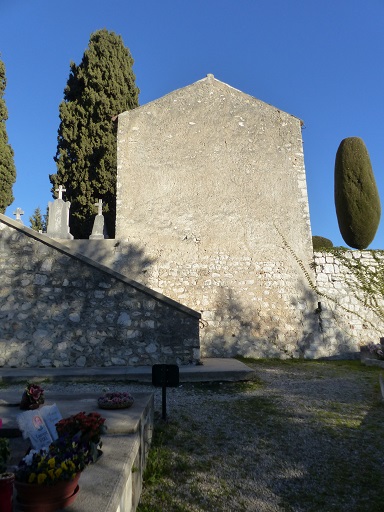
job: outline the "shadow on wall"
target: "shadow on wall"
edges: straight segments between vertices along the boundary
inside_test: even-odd
[[[114,276],[76,257],[72,257],[63,252],[58,244],[42,235],[31,236],[32,231],[5,229],[0,240],[0,258],[3,271],[0,299],[0,366],[100,366],[104,360],[107,365],[134,365],[140,357],[142,364],[151,364],[151,353],[145,349],[153,343],[153,328],[150,324],[155,308],[153,299],[125,283],[120,282]],[[123,255],[131,264],[130,280],[134,279],[150,261],[141,249],[130,245]],[[101,263],[108,251],[104,244],[91,244],[91,250],[85,256]],[[66,247],[78,252],[72,244],[68,243]]]
[[[138,246],[131,244],[122,243],[118,241],[114,243],[114,255],[115,253],[114,269],[130,278],[138,280],[139,282],[143,282],[143,276],[147,271],[155,262],[155,258],[151,258],[145,255],[144,249]]]
[[[65,241],[64,245],[68,248],[85,256],[118,272],[123,274],[129,278],[141,282],[143,273],[155,262],[155,258],[150,258],[145,255],[144,249],[136,245],[128,243],[123,244],[119,241],[110,239],[102,240],[77,240]]]
[[[355,346],[351,340],[346,340],[342,332],[335,328],[328,316],[326,321],[322,319],[322,312],[318,308],[317,296],[309,286],[301,282],[301,289],[305,290],[300,297],[292,298],[290,305],[284,304],[281,300],[272,308],[263,308],[259,305],[246,306],[232,289],[221,289],[217,295],[215,311],[202,320],[201,341],[203,357],[232,357],[237,355],[256,358],[303,358],[350,357],[355,350]]]

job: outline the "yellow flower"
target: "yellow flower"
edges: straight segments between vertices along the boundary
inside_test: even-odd
[[[50,468],[56,467],[55,466],[55,464],[56,462],[54,457],[53,457],[51,458],[47,461],[47,462]]]
[[[65,472],[68,468],[66,462],[65,461],[61,463],[61,467]]]
[[[51,479],[54,480],[55,476],[55,474],[54,469],[49,469],[47,472]]]
[[[29,476],[28,481],[28,483],[33,483],[36,477],[36,474],[35,473],[31,473]]]
[[[57,468],[55,472],[56,477],[59,478],[62,473],[62,469],[61,468]]]
[[[38,484],[43,484],[47,477],[47,475],[43,473],[38,475]]]
[[[74,461],[69,460],[67,463],[68,467],[70,471],[74,471],[76,466],[75,465],[73,462]]]

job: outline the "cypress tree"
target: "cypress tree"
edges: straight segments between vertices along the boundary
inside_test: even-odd
[[[40,207],[37,207],[34,211],[33,215],[29,218],[31,228],[36,231],[46,231],[46,227],[45,222],[41,213]]]
[[[64,91],[64,99],[59,106],[60,120],[56,157],[57,173],[50,176],[53,198],[59,185],[63,185],[66,190],[64,199],[71,202],[70,213],[70,229],[75,238],[88,238],[92,230],[95,213],[94,205],[98,199],[102,199],[106,225],[109,237],[113,238],[115,233],[116,199],[116,172],[117,128],[116,115],[127,110],[137,107],[139,90],[135,84],[135,76],[132,70],[133,59],[129,51],[125,46],[120,36],[104,29],[95,32],[91,35],[88,47],[85,51],[80,65],[70,62],[70,75]]]
[[[345,242],[351,247],[362,250],[369,246],[373,240],[379,224],[381,213],[380,200],[368,152],[362,139],[357,137],[352,137],[342,140],[337,151],[335,162],[335,206],[340,232]]]
[[[12,191],[12,187],[16,179],[16,171],[14,161],[14,154],[12,149],[8,142],[8,140],[5,123],[8,118],[8,113],[4,98],[3,98],[5,90],[6,84],[5,67],[4,63],[0,60],[0,213],[4,213],[7,207],[12,203],[14,199]]]

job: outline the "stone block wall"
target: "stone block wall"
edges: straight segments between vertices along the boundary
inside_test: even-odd
[[[320,303],[319,320],[320,324],[319,345],[318,354],[325,355],[332,353],[338,353],[342,354],[358,352],[361,345],[365,345],[370,342],[379,343],[379,339],[384,336],[384,251],[341,251],[337,254],[330,252],[314,252],[314,258],[317,287],[320,293],[318,297]]]
[[[44,235],[39,234],[0,214],[0,267],[1,275],[0,302],[0,366],[34,367],[45,366],[63,367],[68,366],[88,367],[128,365],[132,366],[165,363],[187,364],[199,359],[199,322],[200,314],[69,249]]]
[[[297,263],[289,253],[279,255],[282,260],[268,261],[258,261],[250,255],[236,257],[223,253],[201,255],[193,264],[193,256],[190,256],[191,263],[185,264],[183,260],[162,248],[162,259],[154,259],[137,278],[147,286],[195,309],[201,313],[200,332],[201,353],[203,357],[231,357],[238,355],[253,357],[303,357],[318,328],[318,317],[315,312],[317,300]],[[124,257],[124,243],[120,243],[121,258],[115,258],[118,271],[130,276],[130,261]],[[147,255],[152,255],[147,247]],[[188,243],[184,248],[188,252]],[[284,255],[287,261],[283,261]]]
[[[127,245],[134,243],[140,249],[148,262],[138,280],[150,287],[202,313],[201,346],[203,356],[226,357],[238,354],[255,357],[299,356],[311,341],[316,305],[316,300],[296,261],[285,245],[284,238],[311,275],[310,264],[313,258],[300,119],[239,91],[209,75],[204,79],[133,110],[120,114],[118,120],[117,163],[116,237],[119,242],[120,257],[113,260],[122,273],[130,276],[130,261],[125,257]]]

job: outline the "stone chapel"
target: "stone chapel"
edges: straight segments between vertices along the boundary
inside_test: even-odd
[[[116,237],[122,245],[131,244],[140,248],[151,262],[143,269],[141,280],[148,286],[200,312],[202,316],[200,333],[202,353],[210,356],[242,354],[256,357],[263,356],[300,355],[316,330],[315,299],[300,265],[312,276],[310,264],[313,256],[300,119],[252,97],[216,79],[210,74],[206,78],[133,110],[122,113],[118,116],[117,169],[117,204]],[[120,261],[120,270],[129,273],[127,262]]]

